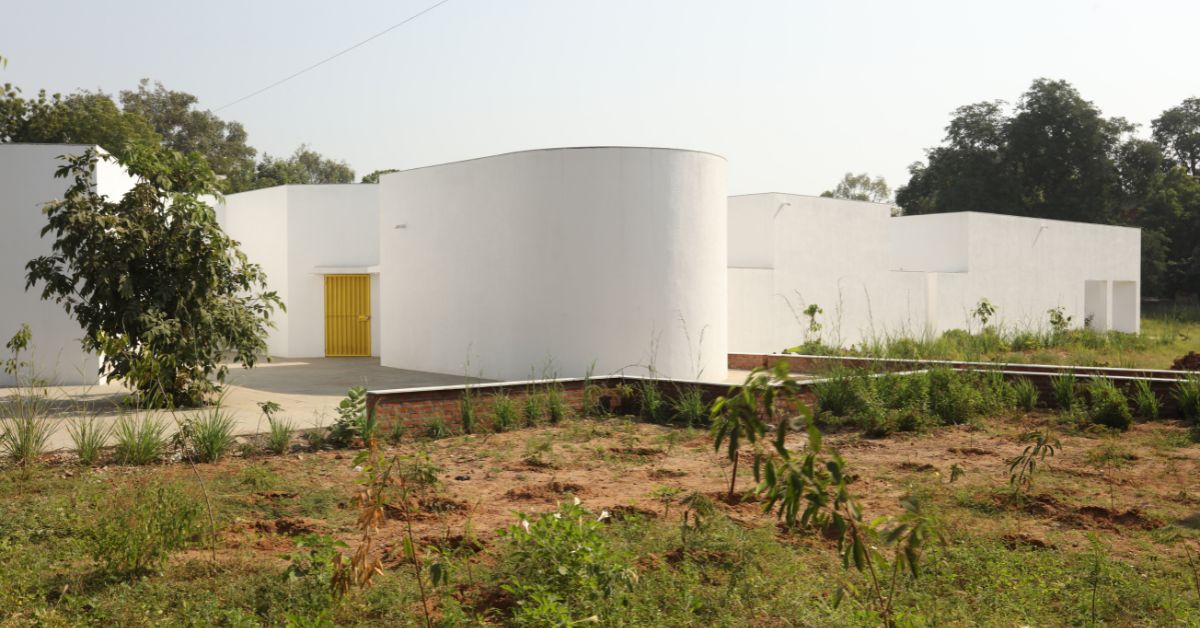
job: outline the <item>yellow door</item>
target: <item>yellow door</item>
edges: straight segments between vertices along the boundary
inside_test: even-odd
[[[370,321],[370,282],[369,275],[325,275],[325,352],[327,356],[369,356],[371,352]]]

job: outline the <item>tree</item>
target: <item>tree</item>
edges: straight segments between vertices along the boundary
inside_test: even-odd
[[[856,174],[847,172],[833,190],[822,192],[821,197],[828,197],[879,203],[887,203],[891,201],[891,191],[883,177],[877,177],[873,179],[866,173]]]
[[[257,166],[256,178],[253,185],[254,189],[287,184],[319,184],[354,183],[354,171],[344,162],[325,158],[302,144],[289,158],[281,159],[265,154],[262,161]]]
[[[1186,98],[1180,105],[1166,110],[1157,118],[1152,121],[1153,137],[1176,163],[1184,167],[1191,176],[1200,176],[1200,98]]]
[[[196,152],[204,156],[213,172],[222,177],[221,188],[228,193],[250,189],[254,178],[256,149],[247,144],[247,133],[240,123],[223,121],[210,111],[196,108],[198,100],[194,95],[183,92],[167,90],[160,82],[155,82],[152,90],[149,79],[141,79],[136,91],[125,90],[119,93],[124,112],[138,114],[147,120],[161,137],[163,146],[182,153]]]
[[[55,94],[49,97],[43,89],[36,98],[27,99],[20,96],[22,90],[6,83],[0,93],[0,142],[61,143],[96,144],[119,158],[123,158],[131,148],[157,146],[161,139],[149,123],[137,113],[122,112],[107,94],[84,91],[66,96]]]
[[[28,262],[26,289],[42,284],[42,298],[58,301],[83,328],[83,347],[102,356],[101,372],[125,381],[144,402],[179,406],[200,404],[221,387],[228,369],[222,359],[226,351],[245,367],[252,367],[264,349],[270,314],[283,304],[274,292],[265,291],[265,276],[258,266],[249,262],[217,224],[215,212],[199,197],[217,193],[217,180],[201,156],[157,148],[134,147],[122,163],[136,178],[136,184],[116,202],[99,194],[93,183],[98,160],[113,160],[91,149],[67,159],[56,175],[73,180],[63,198],[46,206],[48,221],[41,234],[55,237],[51,254]]]
[[[379,183],[380,176],[391,173],[398,172],[400,171],[397,169],[384,169],[380,170],[376,170],[362,177],[361,183],[368,183],[375,184]]]

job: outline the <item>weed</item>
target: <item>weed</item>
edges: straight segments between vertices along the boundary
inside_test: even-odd
[[[216,462],[229,451],[234,442],[233,432],[235,425],[234,417],[217,407],[202,412],[196,417],[189,421],[185,422],[181,431],[200,462]]]
[[[677,389],[677,394],[670,402],[674,417],[674,421],[690,427],[707,424],[709,405],[704,401],[703,394],[700,388],[693,386],[685,386]]]
[[[812,389],[816,402],[816,410],[820,413],[828,413],[838,417],[845,417],[860,409],[861,403],[860,395],[862,376],[854,374],[846,370],[838,370],[829,377],[813,383]]]
[[[1054,400],[1058,408],[1064,412],[1070,412],[1076,408],[1078,399],[1078,388],[1074,374],[1070,372],[1064,372],[1051,378],[1051,381]]]
[[[1061,442],[1048,430],[1028,432],[1022,435],[1021,440],[1025,442],[1032,442],[1020,454],[1008,461],[1009,481],[1014,497],[1019,499],[1032,485],[1034,476],[1038,469],[1038,465],[1044,462],[1047,457],[1053,457],[1061,448]]]
[[[542,397],[531,390],[527,392],[522,407],[522,415],[526,426],[534,426],[540,423],[542,412]]]
[[[270,418],[267,445],[268,450],[276,454],[281,454],[286,453],[289,447],[294,430],[294,426],[289,420],[281,418],[280,419]]]
[[[240,474],[240,483],[253,489],[258,490],[266,490],[276,485],[279,481],[279,477],[268,468],[261,465],[251,465],[243,468]]]
[[[363,443],[367,443],[376,436],[376,423],[373,413],[368,413],[366,407],[366,389],[360,385],[349,389],[345,398],[340,401],[336,409],[337,417],[329,430],[329,441],[336,447],[346,447],[350,445],[357,439],[361,439]]]
[[[5,402],[0,408],[0,451],[10,457],[23,469],[27,472],[37,463],[45,452],[48,441],[54,430],[54,425],[48,417],[48,401],[43,395],[21,391]]]
[[[390,445],[399,445],[403,440],[408,430],[402,420],[394,419],[388,429],[386,439]]]
[[[642,378],[637,381],[637,394],[639,405],[639,415],[643,420],[656,423],[668,423],[670,406],[660,388],[658,379],[652,378]]]
[[[174,485],[157,485],[125,495],[105,497],[105,506],[97,513],[95,525],[88,532],[90,554],[112,573],[133,577],[141,576],[161,567],[172,553],[182,549],[200,533],[200,518],[203,510],[198,502]]]
[[[517,409],[515,404],[511,397],[505,392],[501,391],[492,396],[493,428],[495,432],[504,432],[514,428],[518,423]]]
[[[81,464],[90,465],[96,462],[102,448],[106,446],[111,432],[111,427],[97,417],[72,419],[67,425],[67,431]]]
[[[945,425],[955,425],[967,423],[979,413],[983,400],[980,391],[968,381],[968,376],[947,368],[935,368],[928,372],[929,384],[930,412]]]
[[[476,420],[476,412],[473,397],[470,393],[470,387],[464,388],[464,393],[460,401],[460,423],[464,434],[469,434],[473,433]]]
[[[445,421],[440,415],[432,419],[429,423],[426,430],[426,436],[431,439],[437,440],[449,437],[451,432]]]
[[[1178,381],[1174,386],[1173,395],[1178,405],[1181,417],[1194,424],[1200,424],[1200,376],[1191,376],[1186,379]]]
[[[1087,388],[1089,403],[1089,420],[1094,423],[1123,431],[1128,429],[1132,424],[1132,415],[1126,397],[1108,377],[1093,377]]]
[[[1016,403],[1018,407],[1027,412],[1032,411],[1036,408],[1038,401],[1039,393],[1037,388],[1032,381],[1023,377],[1016,380],[1013,386],[1013,391]]]
[[[566,418],[568,413],[568,409],[562,385],[555,381],[547,385],[544,395],[547,415],[548,419],[551,424],[558,424]]]
[[[113,431],[115,460],[120,464],[145,465],[159,461],[167,445],[166,434],[167,426],[157,415],[150,413],[135,413],[134,415],[122,414],[115,423]]]
[[[1134,390],[1134,406],[1139,417],[1149,420],[1155,420],[1161,417],[1161,402],[1158,396],[1153,390],[1149,382],[1144,379],[1139,379],[1135,381]]]
[[[303,438],[311,451],[318,451],[325,448],[327,439],[326,436],[330,431],[325,427],[322,419],[319,417],[314,420],[314,426],[303,434]]]

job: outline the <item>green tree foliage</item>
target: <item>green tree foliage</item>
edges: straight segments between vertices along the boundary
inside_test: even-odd
[[[329,159],[312,150],[306,145],[300,145],[290,158],[276,158],[264,153],[263,160],[257,166],[256,179],[253,185],[254,189],[286,184],[315,184],[354,183],[355,173],[346,162]]]
[[[42,89],[35,98],[23,98],[20,89],[6,83],[0,91],[0,142],[97,144],[122,160],[132,148],[157,146],[160,138],[151,125],[139,115],[121,111],[109,96],[100,92],[81,91],[67,96],[56,94],[49,96]]]
[[[833,190],[828,190],[822,193],[821,197],[827,197],[881,203],[887,203],[891,201],[892,193],[890,188],[883,177],[876,177],[872,179],[868,173],[857,174],[847,172]]]
[[[1195,173],[1200,153],[1200,99],[1188,99],[1153,121],[1153,141],[1132,137],[1136,127],[1121,118],[1107,118],[1067,82],[1037,79],[1010,112],[1002,100],[962,106],[953,113],[943,144],[927,150],[927,160],[910,165],[910,180],[897,190],[896,201],[909,214],[976,211],[1078,221],[1131,225],[1142,228],[1143,294],[1164,296],[1195,290],[1200,284],[1200,193]]]
[[[398,172],[400,171],[397,169],[384,169],[380,170],[376,170],[362,177],[361,183],[366,183],[375,184],[379,183],[380,176],[391,173]]]
[[[219,227],[213,210],[198,197],[217,193],[217,179],[199,154],[184,155],[171,150],[132,148],[122,162],[138,181],[119,201],[99,195],[93,183],[97,160],[112,158],[90,149],[82,155],[69,157],[57,175],[73,180],[62,199],[46,206],[48,223],[41,231],[55,240],[51,253],[27,264],[27,289],[40,283],[43,298],[58,301],[83,328],[83,347],[102,356],[101,371],[123,380],[148,402],[196,406],[219,389],[228,370],[222,359],[227,351],[245,367],[253,366],[264,349],[270,313],[282,304],[276,293],[265,291],[265,276],[257,265],[251,264]]]
[[[204,156],[213,172],[222,177],[221,188],[226,192],[236,192],[250,189],[254,178],[256,149],[247,144],[247,134],[241,123],[222,120],[210,111],[197,109],[198,97],[184,92],[167,90],[160,82],[155,82],[152,90],[149,79],[142,79],[136,91],[127,90],[120,92],[120,101],[125,112],[139,115],[149,122],[162,139],[163,146],[185,154],[195,152]]]

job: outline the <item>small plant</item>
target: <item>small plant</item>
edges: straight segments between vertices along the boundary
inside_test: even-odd
[[[1064,412],[1070,412],[1074,410],[1078,404],[1078,388],[1074,374],[1070,372],[1064,372],[1051,378],[1051,381],[1054,400],[1059,409]]]
[[[675,502],[679,495],[683,492],[682,488],[674,486],[667,486],[664,485],[655,487],[649,495],[654,499],[662,504],[664,509],[663,516],[665,518],[669,516],[669,509],[671,504]]]
[[[1034,476],[1038,469],[1039,464],[1043,464],[1047,457],[1053,457],[1061,448],[1061,443],[1049,430],[1027,432],[1020,438],[1024,442],[1031,442],[1024,449],[1021,454],[1008,461],[1009,483],[1012,488],[1014,498],[1018,499],[1031,488]]]
[[[80,463],[84,465],[91,465],[98,460],[100,452],[107,444],[111,431],[111,427],[97,417],[89,417],[70,420],[67,425],[67,432],[73,444]]]
[[[1017,406],[1027,412],[1032,411],[1036,408],[1038,401],[1039,393],[1035,384],[1027,378],[1021,377],[1013,384],[1012,388]]]
[[[228,453],[234,443],[233,431],[236,423],[233,416],[216,407],[202,412],[196,417],[184,423],[184,429],[181,433],[185,435],[187,442],[199,461],[208,463],[215,462]]]
[[[566,401],[561,384],[553,382],[546,386],[545,395],[545,401],[547,417],[551,424],[557,424],[564,420],[567,416],[568,410]]]
[[[476,421],[476,416],[475,403],[469,386],[464,389],[463,395],[460,401],[460,422],[463,434],[469,434],[473,433]]]
[[[294,426],[291,421],[281,418],[277,419],[273,417],[269,419],[269,428],[267,444],[267,449],[273,453],[278,454],[287,453],[294,430]]]
[[[1158,396],[1153,390],[1148,380],[1143,379],[1139,379],[1135,381],[1134,392],[1134,405],[1138,416],[1148,420],[1155,420],[1161,417],[1161,402]]]
[[[667,422],[669,406],[659,386],[659,381],[655,378],[642,378],[637,381],[637,395],[639,403],[639,415],[642,419],[650,422],[661,423]]]
[[[494,432],[504,432],[514,428],[518,424],[518,419],[516,406],[511,397],[505,392],[501,391],[493,395],[492,400],[493,428]]]
[[[185,548],[201,531],[200,521],[203,510],[198,502],[173,485],[158,485],[124,495],[119,495],[110,503],[108,498],[96,517],[96,522],[87,535],[91,555],[111,572],[132,577],[138,577],[160,568],[172,553]]]
[[[361,439],[363,443],[367,443],[376,436],[376,426],[373,413],[368,413],[366,407],[366,389],[360,385],[347,390],[347,396],[340,401],[336,409],[337,417],[333,425],[329,429],[329,440],[335,447],[347,447],[357,439]]]
[[[1068,331],[1072,322],[1072,317],[1065,315],[1065,309],[1061,306],[1057,306],[1047,311],[1051,332],[1056,336],[1061,335]]]
[[[273,401],[263,401],[261,402],[256,402],[256,404],[260,409],[261,414],[268,420],[269,424],[276,413],[282,410],[282,407],[277,403]],[[258,434],[261,426],[261,422],[255,426],[255,434]]]
[[[984,401],[981,392],[984,388],[973,381],[970,373],[961,373],[949,368],[935,368],[928,372],[929,384],[930,412],[945,425],[957,425],[967,423],[979,413]]]
[[[720,451],[725,444],[728,458],[732,464],[727,500],[732,502],[734,497],[741,449],[743,441],[753,445],[765,435],[768,421],[775,420],[775,396],[784,389],[775,387],[775,382],[792,382],[787,373],[787,362],[780,361],[770,370],[759,368],[753,370],[737,393],[727,397],[719,397],[712,406],[711,414],[714,451]],[[760,459],[757,451],[755,455],[754,471],[757,479]],[[786,421],[778,421],[780,432],[786,432]]]
[[[972,317],[980,321],[983,328],[987,328],[988,324],[996,312],[996,307],[986,298],[981,298],[978,302],[975,308],[972,312]]]
[[[40,459],[45,452],[48,441],[54,430],[54,425],[47,416],[48,402],[45,397],[37,394],[27,394],[22,391],[7,400],[0,408],[0,452],[10,457],[27,473]]]
[[[513,622],[517,625],[534,625],[535,618],[544,618],[549,610],[551,616],[573,623],[574,619],[597,615],[598,611],[628,591],[636,581],[636,575],[628,560],[613,549],[602,532],[608,513],[593,514],[576,499],[571,503],[562,504],[554,513],[544,513],[535,518],[520,513],[520,521],[503,532],[507,545],[500,559],[502,571],[508,583],[503,586],[516,600]]]
[[[803,311],[804,316],[808,319],[805,335],[807,341],[811,341],[813,336],[817,336],[818,341],[820,332],[823,326],[816,318],[823,313],[823,309],[818,304],[814,303],[807,306]]]
[[[954,483],[963,476],[966,472],[964,468],[957,463],[953,463],[950,468],[950,474],[949,483]]]
[[[115,460],[120,464],[137,465],[145,465],[160,461],[167,444],[166,436],[167,425],[152,413],[141,413],[137,414],[122,414],[114,425],[113,436],[115,442],[114,451]]]
[[[436,416],[428,424],[426,432],[426,436],[431,439],[437,440],[449,437],[451,432],[443,418],[440,416]]]
[[[1200,424],[1200,376],[1193,375],[1176,383],[1173,391],[1173,395],[1178,405],[1181,417],[1194,424]]]
[[[848,371],[839,370],[827,378],[815,382],[812,387],[813,393],[816,399],[816,412],[821,413],[827,413],[839,417],[847,417],[862,407],[861,387],[863,378]]]
[[[1087,387],[1089,402],[1089,418],[1091,422],[1124,431],[1132,425],[1132,414],[1125,396],[1117,387],[1111,379],[1104,377],[1094,377]]]
[[[542,408],[541,397],[530,389],[526,394],[522,407],[522,416],[526,426],[534,426],[541,422]]]
[[[708,416],[708,404],[704,401],[703,394],[700,388],[693,386],[677,387],[677,393],[670,403],[674,417],[674,421],[692,427],[706,423]]]
[[[317,418],[314,422],[313,427],[304,433],[302,437],[311,451],[318,451],[325,448],[327,439],[326,435],[329,433],[329,429],[324,426],[324,422],[321,418]]]
[[[393,446],[398,445],[402,442],[407,433],[407,428],[404,422],[396,418],[391,424],[387,432],[386,439]]]

